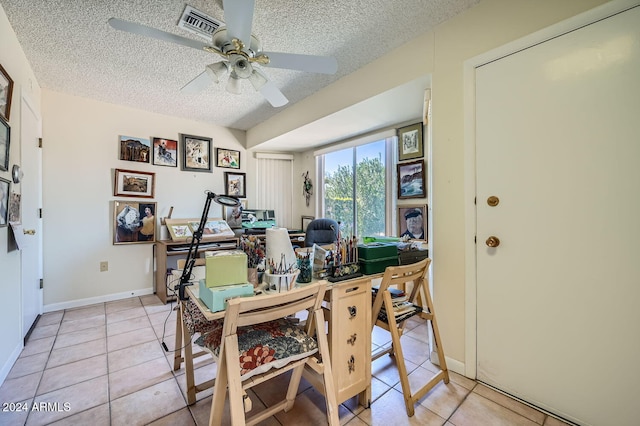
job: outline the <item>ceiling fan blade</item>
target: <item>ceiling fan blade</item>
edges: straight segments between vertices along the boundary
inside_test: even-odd
[[[274,107],[278,107],[286,105],[288,102],[288,100],[276,85],[272,81],[268,81],[260,88],[260,92],[270,104]]]
[[[244,43],[248,46],[251,42],[251,32],[254,9],[255,4],[255,0],[223,0],[224,18],[226,25],[229,40],[236,38]]]
[[[199,92],[203,90],[213,81],[210,74],[206,70],[194,78],[181,88],[180,91],[186,94],[194,94]]]
[[[144,36],[185,46],[200,50],[202,50],[209,45],[203,42],[180,36],[160,30],[143,25],[115,18],[110,18],[107,23],[115,29]]]
[[[335,74],[337,71],[337,60],[333,57],[297,54],[274,52],[261,52],[265,55],[268,56],[270,61],[266,66],[277,68],[282,68],[324,74]]]

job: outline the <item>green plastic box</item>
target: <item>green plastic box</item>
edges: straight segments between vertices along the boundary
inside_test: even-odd
[[[247,256],[243,251],[237,250],[232,250],[228,251],[205,251],[206,276],[205,274],[207,287],[215,287],[246,283],[248,278],[247,269]]]
[[[396,266],[399,264],[398,259],[398,252],[396,244],[375,242],[374,243],[364,244],[358,244],[358,255],[361,271],[365,274],[374,274],[383,272],[389,266]]]

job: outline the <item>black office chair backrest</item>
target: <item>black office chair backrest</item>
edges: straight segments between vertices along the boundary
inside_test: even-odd
[[[322,245],[331,244],[337,242],[339,225],[335,220],[326,218],[321,218],[311,221],[307,226],[305,238],[305,247],[311,247],[315,244]]]

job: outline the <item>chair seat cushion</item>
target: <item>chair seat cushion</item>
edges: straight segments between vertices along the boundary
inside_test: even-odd
[[[263,373],[272,368],[279,368],[291,362],[305,357],[316,352],[318,348],[316,341],[306,333],[295,318],[284,318],[273,321],[244,327],[238,327],[237,332],[239,351],[239,361],[241,380],[245,380],[257,374]],[[210,321],[206,331],[196,340],[197,344],[209,350],[216,359],[219,355],[222,336],[223,324],[222,320]]]

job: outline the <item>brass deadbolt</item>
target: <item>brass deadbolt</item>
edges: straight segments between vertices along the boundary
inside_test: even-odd
[[[500,200],[499,199],[497,196],[489,196],[487,200],[487,204],[492,207],[494,207],[498,205]]]
[[[500,245],[500,241],[498,237],[492,236],[490,236],[486,241],[486,245],[489,247],[497,247]]]
[[[28,230],[23,230],[23,234],[28,235],[35,235],[36,233],[35,229],[30,229]]]

